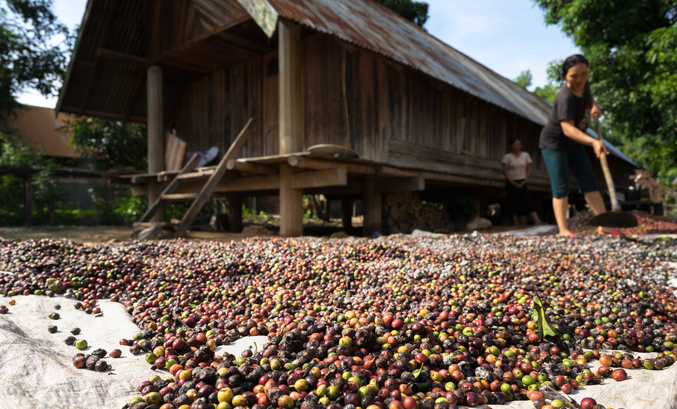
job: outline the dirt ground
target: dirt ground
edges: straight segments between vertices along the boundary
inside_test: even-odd
[[[8,239],[18,239],[23,240],[48,238],[57,240],[64,239],[80,243],[96,243],[115,242],[131,240],[132,227],[114,226],[37,226],[35,227],[0,227],[0,237]],[[224,242],[241,240],[252,237],[265,237],[278,236],[277,232],[258,225],[251,225],[245,227],[242,233],[233,233],[209,231],[188,231],[188,238],[193,239]],[[496,233],[528,227],[529,226],[495,226],[481,232],[485,233]],[[310,228],[306,228],[308,235],[329,236],[332,232],[324,230],[314,230]],[[458,232],[462,234],[471,232]]]
[[[64,239],[80,243],[103,243],[113,241],[117,242],[122,241],[131,240],[132,227],[112,226],[81,226],[53,227],[42,226],[29,228],[21,227],[0,227],[0,237],[11,239],[18,239],[23,240],[48,238],[57,240]],[[194,239],[225,242],[234,240],[237,241],[250,237],[261,236],[275,236],[277,233],[260,226],[249,226],[244,228],[243,233],[233,233],[202,231],[189,231],[188,238]]]

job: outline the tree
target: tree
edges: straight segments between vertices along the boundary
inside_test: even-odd
[[[563,60],[556,60],[551,62],[550,62],[546,70],[548,82],[545,86],[541,87],[537,87],[534,92],[537,95],[549,101],[554,103],[555,98],[557,94],[563,83],[563,81],[560,75],[560,69],[563,63]]]
[[[634,0],[533,0],[544,11],[546,23],[558,25],[564,33],[572,37],[590,62],[590,80],[592,92],[601,108],[605,111],[605,125],[609,139],[629,156],[666,182],[677,176],[677,46],[677,3],[673,0],[638,1]]]
[[[414,0],[374,0],[378,3],[390,9],[408,20],[421,27],[423,27],[427,21],[429,17],[428,15],[429,5],[425,2]]]
[[[560,88],[559,86],[549,83],[542,87],[537,87],[534,91],[535,94],[549,101],[550,102],[554,103],[555,98]]]
[[[0,123],[17,110],[20,106],[16,99],[17,94],[27,88],[33,88],[45,96],[56,95],[67,69],[68,57],[74,38],[64,24],[60,23],[52,10],[52,0],[0,0]]]
[[[29,183],[33,186],[34,198],[36,208],[32,210],[39,215],[45,208],[51,222],[53,216],[56,202],[65,193],[64,189],[53,176],[53,171],[58,167],[54,159],[47,159],[42,148],[34,152],[26,143],[21,141],[24,138],[20,135],[13,135],[12,139],[0,132],[0,168],[11,168],[35,171],[32,175],[26,176]],[[20,209],[24,214],[20,214],[18,204],[24,204],[24,183],[20,177],[15,176],[10,172],[3,172],[0,176],[0,217],[5,225],[19,224],[25,218],[25,209]]]
[[[521,87],[525,89],[532,85],[533,76],[532,75],[529,69],[525,71],[522,71],[516,79],[514,79],[514,82]]]
[[[147,170],[147,161],[146,157],[147,147],[147,129],[145,125],[118,121],[113,121],[95,118],[85,118],[77,121],[67,122],[64,127],[73,134],[72,142],[77,152],[81,153],[82,157],[91,161],[96,169],[100,171],[105,171],[117,166],[121,167],[130,166],[142,171]]]

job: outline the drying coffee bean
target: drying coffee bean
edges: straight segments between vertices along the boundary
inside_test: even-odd
[[[52,333],[52,334],[57,332],[58,329],[57,326],[51,325],[49,326],[48,327],[48,332]]]
[[[80,328],[76,328],[78,327],[74,328],[70,330],[71,334],[76,335],[76,336],[80,334],[81,331]]]
[[[58,320],[60,317],[59,313],[53,312],[49,314],[48,317],[53,320]]]
[[[80,369],[85,367],[86,365],[86,361],[84,356],[76,356],[73,360],[73,364],[76,368]]]
[[[106,356],[107,353],[108,352],[103,349],[100,348],[95,350],[90,354],[100,357],[98,358],[102,358]]]
[[[95,364],[95,370],[98,372],[103,372],[107,370],[108,369],[108,365],[106,361],[102,360],[98,360]]]
[[[119,358],[121,355],[121,350],[117,349],[115,349],[110,352],[110,356],[113,358]]]
[[[123,305],[140,331],[120,341],[133,354],[144,354],[149,364],[167,372],[171,379],[154,378],[138,386],[142,396],[158,393],[163,401],[150,403],[139,397],[132,406],[168,404],[174,407],[221,404],[262,409],[270,406],[331,409],[348,408],[449,409],[469,403],[480,406],[527,398],[527,392],[550,384],[568,394],[583,385],[599,384],[605,375],[622,378],[618,368],[662,369],[675,363],[677,348],[677,298],[665,281],[665,266],[677,253],[677,241],[625,241],[614,238],[584,237],[573,240],[554,237],[523,238],[474,235],[433,239],[383,238],[376,240],[348,239],[344,240],[260,238],[234,243],[213,243],[182,240],[90,246],[44,240],[27,243],[0,242],[0,269],[17,272],[11,281],[0,281],[0,293],[31,294],[49,289],[42,284],[54,278],[55,293],[68,295],[80,303],[80,309],[94,313],[100,299],[108,298]],[[264,335],[269,341],[236,357],[226,353],[217,354],[218,347],[251,335]],[[539,326],[546,317],[558,334],[544,338]],[[52,267],[37,269],[31,260],[57,260]],[[655,359],[638,359],[632,352],[657,352]],[[591,363],[597,359],[608,368],[592,372]],[[542,306],[542,316],[534,319],[537,295]],[[612,349],[620,352],[603,355],[599,349]]]
[[[76,342],[76,338],[73,336],[68,336],[64,341],[65,344],[68,345],[72,345]]]

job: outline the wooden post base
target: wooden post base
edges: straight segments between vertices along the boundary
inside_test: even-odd
[[[363,195],[364,201],[364,222],[363,235],[366,237],[372,237],[373,233],[377,231],[382,231],[382,194],[377,192],[376,181],[370,178],[366,178],[364,184],[364,191]]]
[[[280,165],[280,235],[283,237],[297,237],[303,235],[303,208],[302,203],[303,197],[302,190],[292,188],[293,180],[293,176],[292,167],[286,164]]]

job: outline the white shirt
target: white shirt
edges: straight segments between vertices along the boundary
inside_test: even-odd
[[[512,152],[508,153],[503,157],[502,164],[508,164],[508,174],[513,181],[526,179],[526,173],[527,165],[533,162],[528,152],[521,151],[519,156],[515,156]]]

